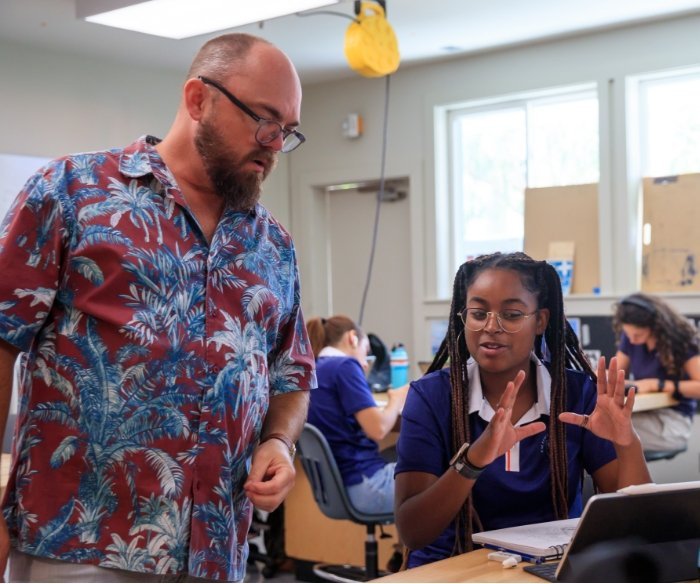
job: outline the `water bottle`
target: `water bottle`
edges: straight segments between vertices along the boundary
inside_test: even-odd
[[[391,386],[394,388],[398,388],[408,383],[408,376],[409,366],[408,355],[404,346],[400,342],[392,348],[390,359],[391,375]]]

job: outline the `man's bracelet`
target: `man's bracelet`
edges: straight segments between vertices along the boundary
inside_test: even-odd
[[[260,440],[261,444],[271,439],[276,439],[284,443],[288,450],[291,459],[294,460],[296,452],[296,445],[290,438],[285,435],[281,433],[274,432],[269,434],[268,434]]]

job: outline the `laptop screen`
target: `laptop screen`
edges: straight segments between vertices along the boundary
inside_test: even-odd
[[[556,576],[558,581],[663,581],[693,580],[698,578],[698,553],[700,549],[700,481],[667,485],[647,485],[631,488],[624,492],[596,495],[589,499],[571,541],[559,565]],[[645,577],[640,580],[630,575],[630,571],[643,570]]]

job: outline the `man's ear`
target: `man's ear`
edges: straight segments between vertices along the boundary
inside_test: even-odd
[[[543,335],[547,327],[549,321],[550,313],[549,309],[543,308],[544,309],[539,309],[536,317],[537,321],[536,334],[539,335]]]
[[[191,118],[196,121],[202,120],[205,103],[208,96],[208,89],[202,81],[196,78],[190,78],[185,84],[183,90],[183,97],[185,106]]]
[[[350,346],[354,349],[358,347],[359,343],[359,341],[358,336],[356,332],[352,330],[351,330],[349,331],[348,332],[348,339]]]

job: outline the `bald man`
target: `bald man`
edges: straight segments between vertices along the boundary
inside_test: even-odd
[[[28,181],[5,220],[0,240],[0,428],[6,424],[15,360],[20,356],[19,407],[13,445],[13,464],[0,521],[0,570],[10,554],[10,580],[91,582],[238,581],[244,578],[252,509],[275,510],[294,485],[293,449],[307,414],[308,390],[316,386],[314,364],[301,309],[295,252],[290,236],[259,202],[262,183],[282,153],[290,152],[305,141],[298,129],[302,86],[288,57],[270,43],[251,35],[229,34],[206,42],[190,67],[174,123],[163,140],[146,135],[125,148],[67,156],[49,163]]]

